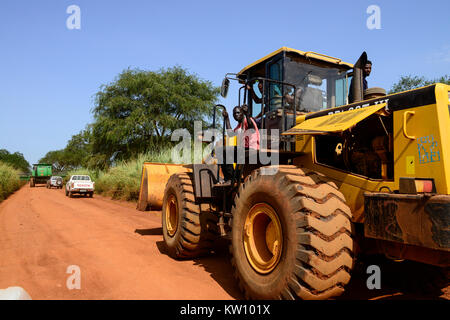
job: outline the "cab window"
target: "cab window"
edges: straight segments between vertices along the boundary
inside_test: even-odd
[[[282,107],[282,99],[283,95],[281,87],[279,83],[268,82],[269,100],[268,102],[269,106],[269,111]],[[269,79],[278,81],[282,81],[282,60],[280,57],[279,59],[268,63],[268,73]]]
[[[255,118],[259,116],[262,110],[262,102],[261,104],[262,98],[262,93],[259,88],[259,84],[260,85],[258,81],[256,81],[252,84],[252,88],[254,93],[258,99],[258,103],[251,95],[248,100],[251,101],[252,101],[252,117]]]
[[[296,88],[296,92],[286,92],[292,96],[291,102],[295,98],[295,105],[299,111],[308,112],[314,112],[346,104],[347,100],[346,94],[347,84],[346,70],[333,67],[321,66],[303,62],[303,60],[286,57],[286,64],[285,82],[293,84]]]

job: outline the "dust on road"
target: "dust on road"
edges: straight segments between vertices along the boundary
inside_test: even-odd
[[[42,186],[34,188],[25,186],[0,205],[0,287],[21,286],[35,299],[194,299],[243,299],[233,277],[226,244],[221,243],[215,253],[208,257],[185,261],[176,261],[166,255],[162,236],[160,212],[137,212],[134,204],[114,201],[98,196],[91,198],[78,197],[72,198],[66,197],[63,190],[49,190]],[[381,290],[368,290],[365,285],[366,276],[363,271],[356,271],[346,293],[338,299],[397,299],[450,298],[448,288],[441,294],[420,295],[406,291],[395,283]],[[71,275],[67,271],[69,266],[79,266],[81,273],[81,289],[68,290],[66,282]]]

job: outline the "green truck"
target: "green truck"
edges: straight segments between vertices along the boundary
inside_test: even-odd
[[[52,164],[33,164],[32,174],[30,178],[30,187],[35,187],[36,184],[46,184],[52,175]]]

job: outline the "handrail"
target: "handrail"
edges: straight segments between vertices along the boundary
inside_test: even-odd
[[[406,138],[414,140],[417,138],[415,136],[411,136],[407,134],[407,129],[406,131],[407,123],[407,117],[410,113],[410,115],[414,115],[416,113],[413,111],[405,111],[403,115],[403,133]]]

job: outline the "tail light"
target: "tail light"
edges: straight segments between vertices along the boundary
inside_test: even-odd
[[[71,183],[71,188],[74,188],[74,183]]]
[[[434,184],[434,179],[414,178],[400,178],[399,192],[403,194],[407,194],[428,193],[436,193],[435,182]]]
[[[415,183],[416,191],[419,193],[432,193],[434,188],[434,184],[432,180],[416,180]]]

